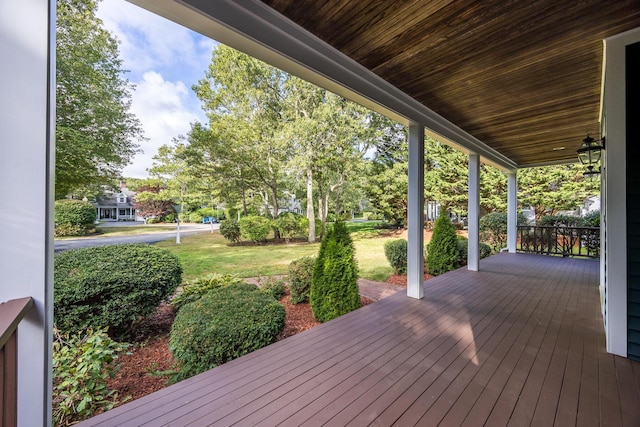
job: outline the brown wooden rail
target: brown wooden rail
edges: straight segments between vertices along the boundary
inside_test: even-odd
[[[600,245],[600,231],[599,227],[554,226],[530,226],[518,225],[518,252],[532,253],[548,255],[560,255],[564,257],[584,257],[595,258],[599,257]]]
[[[33,298],[27,297],[0,303],[0,419],[3,426],[17,426],[17,326],[26,314],[33,304]]]

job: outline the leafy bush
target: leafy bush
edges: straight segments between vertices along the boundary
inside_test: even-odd
[[[508,214],[504,212],[491,212],[480,218],[479,227],[481,241],[487,244],[496,252],[507,246],[507,228]],[[520,212],[517,217],[517,224],[526,224],[528,219]]]
[[[361,304],[357,282],[358,276],[358,271],[353,243],[345,224],[337,221],[322,241],[314,267],[310,295],[310,303],[314,317],[321,322],[325,322],[359,308]]]
[[[94,230],[96,218],[96,208],[88,202],[79,200],[66,200],[55,200],[54,207],[54,220],[55,226],[54,233],[56,237],[67,236],[76,236],[85,235]]]
[[[458,268],[458,244],[455,230],[451,222],[444,212],[436,220],[431,241],[428,246],[427,264],[429,273],[436,276]]]
[[[279,215],[274,221],[274,225],[280,234],[281,237],[288,243],[291,238],[298,236],[302,233],[300,228],[301,224],[300,218],[301,216],[291,212],[286,212]]]
[[[215,217],[216,215],[215,210],[211,208],[199,208],[201,209],[197,209],[196,211],[202,218],[207,217]]]
[[[408,243],[406,239],[388,240],[384,245],[384,249],[385,255],[389,263],[394,270],[395,274],[404,275],[407,273],[407,257]]]
[[[277,336],[284,327],[285,313],[284,307],[270,296],[260,292],[256,286],[247,284],[238,284],[212,290],[196,301],[185,305],[178,313],[172,326],[170,338],[170,349],[181,364],[177,380],[181,380],[205,371],[275,342]]]
[[[577,227],[585,225],[585,220],[581,217],[566,215],[546,215],[541,217],[537,224],[541,226],[575,226]]]
[[[600,225],[601,218],[600,211],[598,210],[589,213],[583,217],[585,226],[594,227],[599,227]]]
[[[58,330],[54,328],[53,357],[53,375],[54,379],[53,396],[53,419],[57,425],[70,425],[94,415],[98,410],[105,411],[111,409],[117,401],[117,392],[107,389],[107,379],[114,376],[114,368],[113,363],[119,353],[126,349],[128,345],[115,342],[109,338],[104,328],[95,330],[90,328],[80,335],[61,334]]]
[[[272,222],[268,218],[253,215],[241,218],[239,223],[241,236],[250,240],[255,243],[264,241],[271,230]]]
[[[56,254],[54,262],[54,316],[56,325],[61,331],[74,333],[90,327],[96,328],[109,327],[109,335],[115,338],[124,338],[136,320],[153,312],[163,300],[167,299],[181,282],[182,269],[178,258],[167,250],[143,244],[103,246],[71,250]]]
[[[468,239],[463,236],[457,236],[458,256],[458,265],[461,266],[468,264]],[[492,254],[492,250],[490,246],[486,244],[481,242],[479,245],[479,251],[480,259],[486,258]]]
[[[271,296],[276,300],[280,300],[285,293],[286,289],[284,281],[280,279],[268,278],[265,282],[260,284],[260,290],[261,292]]]
[[[228,240],[232,242],[236,242],[240,241],[241,235],[240,230],[240,226],[237,220],[233,219],[229,219],[227,220],[221,221],[220,226],[220,233]]]
[[[237,276],[227,274],[225,275],[215,273],[217,274],[210,274],[204,277],[195,279],[190,283],[186,283],[182,285],[182,291],[176,297],[171,300],[171,304],[177,312],[182,306],[188,303],[194,302],[210,291],[216,289],[226,286],[239,284],[245,282]]]
[[[316,258],[311,256],[299,258],[291,262],[289,266],[289,285],[291,298],[290,302],[294,304],[308,302],[311,285],[314,266]]]
[[[189,221],[193,223],[201,223],[203,219],[203,215],[197,211],[195,212],[191,212],[189,215]]]

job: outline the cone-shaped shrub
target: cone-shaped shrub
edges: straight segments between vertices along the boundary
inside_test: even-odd
[[[428,246],[427,262],[428,272],[433,275],[436,276],[458,268],[458,247],[456,234],[454,226],[444,212],[436,220],[431,241]]]
[[[321,322],[325,322],[361,307],[357,283],[358,273],[353,243],[345,224],[337,221],[322,242],[314,267],[310,295],[310,303],[314,317]]]

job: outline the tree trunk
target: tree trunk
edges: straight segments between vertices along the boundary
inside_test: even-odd
[[[307,217],[309,221],[309,233],[308,240],[311,244],[316,241],[315,216],[313,206],[313,173],[310,167],[307,170],[307,184],[306,182],[307,190]]]
[[[279,209],[278,205],[277,192],[277,184],[276,186],[275,184],[270,187],[271,191],[273,210],[272,215],[274,220],[277,218]],[[280,239],[280,234],[278,229],[274,227],[274,237],[275,241]]]
[[[243,212],[244,216],[247,216],[248,215],[246,199],[246,193],[245,189],[244,182],[245,181],[241,180],[241,192],[242,198]]]

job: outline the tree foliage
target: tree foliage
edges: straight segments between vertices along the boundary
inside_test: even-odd
[[[130,111],[130,100],[132,87],[123,76],[122,63],[118,56],[117,42],[96,17],[97,1],[89,0],[57,0],[56,38],[56,198],[61,198],[80,187],[102,182],[118,176],[122,167],[126,165],[137,151],[137,143],[143,139],[140,123]]]
[[[562,210],[570,210],[574,209],[584,202],[588,197],[599,193],[599,181],[591,181],[582,175],[583,169],[578,164],[562,165],[522,169],[518,173],[518,200],[521,207],[526,209],[530,206],[534,209],[536,221],[540,220],[545,215],[553,215]]]
[[[167,194],[163,190],[162,184],[156,180],[148,180],[146,184],[140,185],[138,188],[138,192],[135,196],[135,208],[138,214],[146,220],[150,218],[160,218],[175,213],[173,203]]]

